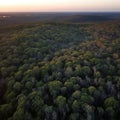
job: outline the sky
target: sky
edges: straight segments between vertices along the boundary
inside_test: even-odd
[[[63,11],[68,12],[82,12],[87,11],[85,12],[94,11],[109,11],[107,12],[115,11],[119,11],[120,13],[120,0],[0,0],[0,12],[65,12]]]

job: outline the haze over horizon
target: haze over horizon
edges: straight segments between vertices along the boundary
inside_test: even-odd
[[[99,0],[101,1],[95,0],[63,0],[31,0],[14,0],[16,1],[10,0],[5,0],[0,2],[0,12],[89,12],[87,11],[93,12],[91,11],[96,12],[96,11],[105,12],[103,11],[107,12],[120,12],[120,0]]]

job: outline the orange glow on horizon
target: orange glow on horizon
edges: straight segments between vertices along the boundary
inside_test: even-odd
[[[33,12],[31,11],[36,12],[44,12],[45,10],[45,12],[49,11],[47,12],[56,11],[120,11],[120,0],[99,0],[101,1],[95,0],[83,0],[85,1],[81,0],[14,0],[16,1],[10,0],[5,0],[0,2],[0,12]]]

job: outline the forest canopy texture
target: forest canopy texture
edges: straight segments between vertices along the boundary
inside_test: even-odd
[[[0,98],[0,120],[119,120],[120,118],[120,21],[112,22],[90,23],[81,24],[83,23],[39,23],[9,26],[5,26],[0,29]]]

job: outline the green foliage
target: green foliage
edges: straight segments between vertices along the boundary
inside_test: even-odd
[[[114,97],[110,97],[108,98],[104,101],[104,105],[106,108],[109,107],[113,107],[114,108],[118,106],[118,102]]]
[[[27,88],[28,90],[32,90],[33,84],[32,83],[28,81],[27,83],[26,81],[25,88]]]
[[[120,109],[120,91],[119,93],[120,85],[120,28],[119,20],[118,22],[98,23],[77,24],[67,23],[35,23],[27,25],[17,25],[14,29],[7,32],[1,32],[0,35],[0,120],[68,120],[113,120],[119,120]]]
[[[78,111],[79,111],[80,107],[79,102],[76,100],[74,100],[72,104],[72,108],[75,112]]]
[[[81,100],[83,103],[92,104],[94,102],[94,98],[89,95],[85,94],[84,94],[82,95],[81,96]]]
[[[0,119],[2,119],[10,117],[12,115],[13,109],[11,104],[3,104],[5,105],[0,105]]]
[[[83,68],[82,66],[82,70],[84,75],[88,75],[91,74],[91,70],[88,66],[84,66]]]
[[[16,71],[15,78],[16,80],[20,81],[22,78],[22,71],[18,71],[17,73]]]
[[[90,86],[88,89],[90,94],[93,94],[95,92],[96,88],[94,86]]]
[[[15,112],[13,116],[13,120],[24,120],[25,118],[25,113],[24,109],[21,108],[19,109]]]
[[[35,66],[32,71],[32,75],[37,78],[39,78],[40,74],[40,70],[38,66]]]
[[[51,92],[51,95],[55,96],[59,93],[61,86],[62,88],[62,83],[61,82],[56,80],[57,81],[52,81],[48,83],[50,94]]]
[[[63,109],[66,105],[66,101],[67,102],[65,97],[61,96],[58,96],[56,99],[56,104],[58,105],[59,109]]]
[[[106,115],[108,119],[113,120],[114,120],[116,112],[115,114],[115,112],[113,108],[111,107],[109,107],[105,109]]]
[[[77,65],[75,68],[75,73],[77,76],[82,74],[82,69],[80,65]]]
[[[73,113],[71,114],[69,119],[72,120],[79,120],[79,113]]]
[[[22,89],[22,84],[20,82],[16,82],[13,87],[15,90],[15,91],[19,91],[18,92]]]
[[[82,93],[78,90],[76,90],[72,95],[73,98],[78,99],[80,98],[81,94]]]
[[[68,88],[68,89],[72,89],[73,87],[73,86],[72,82],[66,81],[64,84],[64,86]]]
[[[68,77],[70,77],[73,73],[72,68],[71,67],[67,67],[65,71],[65,75]]]

